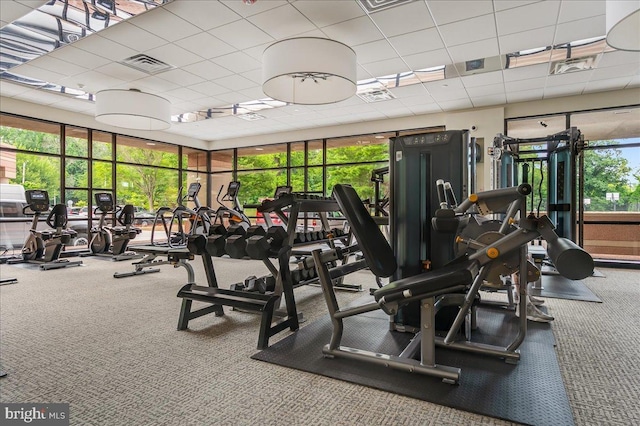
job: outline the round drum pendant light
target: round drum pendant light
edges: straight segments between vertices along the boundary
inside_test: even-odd
[[[266,96],[283,102],[307,105],[326,104],[338,102],[353,96],[356,92],[357,73],[356,54],[350,47],[342,43],[329,39],[309,37],[299,37],[276,42],[265,49],[262,62],[263,90]]]
[[[640,51],[640,2],[636,0],[607,0],[605,5],[606,7],[606,41],[608,45],[618,50],[635,51]]]
[[[171,126],[171,119],[170,102],[162,97],[142,92],[136,89],[125,90],[119,89],[102,90],[96,94],[95,117],[97,121],[118,127],[142,130],[165,130]]]

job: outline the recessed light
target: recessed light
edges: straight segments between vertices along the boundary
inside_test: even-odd
[[[623,110],[621,111],[614,111],[613,113],[617,115],[618,114],[627,114],[631,112],[632,111],[627,110]]]
[[[154,146],[157,144],[152,142],[147,142],[146,145],[150,146]]]
[[[257,147],[257,148],[254,149],[258,151],[263,151],[264,149],[265,148],[261,148]]]
[[[385,137],[381,135],[376,135],[375,138],[378,139],[384,139]]]

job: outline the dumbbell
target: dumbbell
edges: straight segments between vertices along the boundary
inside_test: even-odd
[[[302,232],[296,232],[295,236],[294,243],[303,243],[307,241],[306,237],[306,233]]]
[[[227,230],[227,237],[225,243],[225,250],[228,255],[232,258],[239,259],[243,258],[246,254],[245,247],[246,235],[246,231],[241,225],[237,224],[235,225],[231,225]]]
[[[275,291],[275,283],[276,281],[274,277],[270,275],[257,278],[253,276],[246,278],[244,284],[244,291],[253,292],[257,292],[263,294],[269,291]]]
[[[293,285],[295,285],[299,283],[302,279],[300,270],[298,269],[293,269],[295,270],[291,270],[291,280]]]
[[[209,235],[207,238],[206,250],[211,256],[220,257],[226,254],[225,249],[225,241],[227,234],[227,229],[221,224],[215,224],[210,227],[209,231]]]
[[[267,231],[266,235],[253,235],[246,240],[246,252],[250,258],[260,260],[268,258],[271,253],[279,251],[288,235],[285,229],[280,226],[271,226]]]

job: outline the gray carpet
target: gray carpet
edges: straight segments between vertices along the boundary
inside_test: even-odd
[[[543,275],[541,280],[542,290],[538,289],[530,289],[530,294],[534,296],[546,298],[556,298],[599,303],[603,301],[596,295],[580,280],[571,280],[559,275]]]
[[[112,273],[128,269],[126,263],[84,258],[85,266],[63,270],[43,271],[0,265],[0,277],[18,277],[19,284],[0,286],[0,369],[9,374],[0,380],[1,402],[70,402],[72,425],[343,425],[458,425],[465,424],[504,425],[508,422],[330,378],[252,360],[258,333],[259,318],[251,314],[230,311],[222,318],[207,316],[192,321],[189,332],[176,331],[180,302],[175,295],[187,278],[184,269],[161,266],[161,273],[115,280]],[[640,338],[638,302],[640,298],[638,271],[606,270],[607,278],[590,278],[583,281],[604,303],[599,304],[560,299],[547,299],[548,310],[557,318],[552,325],[561,372],[576,425],[640,425]],[[216,258],[216,271],[221,284],[237,282],[249,275],[266,273],[260,262]],[[295,290],[299,309],[307,319],[303,328],[327,314],[320,288],[306,286]],[[339,303],[348,304],[363,293],[339,292]],[[365,289],[375,286],[371,275],[356,274]],[[196,279],[204,283],[203,267],[195,261]],[[274,343],[290,334],[286,331],[272,339]],[[505,393],[506,402],[513,397]]]
[[[328,315],[252,357],[255,359],[314,373],[489,416],[525,424],[544,426],[574,425],[573,418],[561,376],[554,348],[555,340],[549,324],[530,323],[527,340],[521,347],[521,359],[518,365],[509,365],[498,359],[439,348],[436,352],[436,363],[459,368],[463,369],[458,387],[445,384],[436,378],[396,371],[381,366],[339,358],[329,359],[322,357],[322,347],[330,341],[332,327]],[[388,331],[388,318],[381,310],[346,319],[344,335],[341,344],[345,346],[398,356],[410,340],[411,334]],[[507,346],[517,333],[517,317],[505,309],[480,307],[478,314],[478,330],[474,332],[474,341]]]

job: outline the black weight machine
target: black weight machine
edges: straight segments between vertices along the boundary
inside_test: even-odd
[[[45,220],[50,229],[37,231],[38,222],[41,214],[50,210],[48,191],[41,190],[26,190],[25,195],[27,205],[23,207],[23,214],[33,216],[32,224],[27,238],[22,249],[22,260],[9,260],[8,263],[18,263],[22,261],[39,264],[42,270],[56,269],[81,265],[83,261],[71,261],[59,258],[64,245],[69,243],[77,236],[77,232],[67,228],[67,211],[64,204],[55,204]]]
[[[94,210],[94,215],[100,214],[99,224],[90,230],[92,236],[89,246],[90,251],[93,255],[110,257],[113,261],[141,258],[142,255],[127,251],[129,242],[142,232],[141,229],[133,226],[135,215],[133,205],[129,204],[122,207],[114,205],[113,197],[111,193],[103,192],[95,194],[96,207]],[[107,224],[107,216],[115,214],[115,219],[119,225],[111,226]]]

